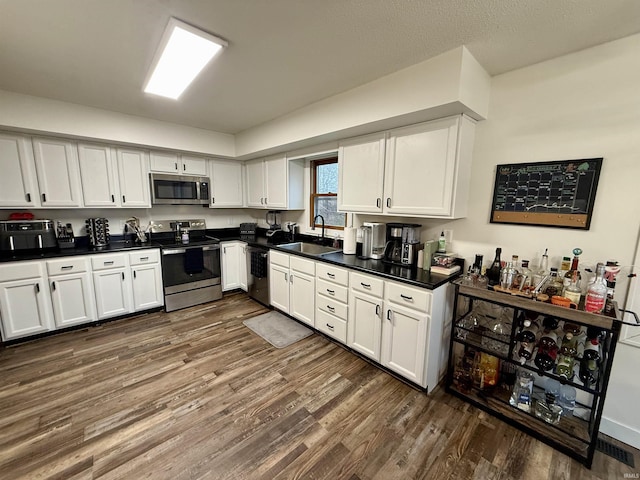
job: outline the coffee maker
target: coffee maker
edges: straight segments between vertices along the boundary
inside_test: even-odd
[[[362,241],[363,245],[362,250],[362,258],[379,259],[383,259],[385,247],[384,223],[370,222],[366,222],[362,224]]]
[[[383,262],[405,267],[415,267],[419,250],[423,248],[423,244],[420,243],[420,224],[389,223],[387,226],[387,240],[385,248]]]

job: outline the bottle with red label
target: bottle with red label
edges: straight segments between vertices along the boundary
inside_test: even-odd
[[[607,294],[607,286],[604,278],[605,266],[603,263],[598,263],[596,269],[596,277],[593,283],[590,284],[587,291],[585,299],[585,311],[599,314],[603,312],[605,306]]]

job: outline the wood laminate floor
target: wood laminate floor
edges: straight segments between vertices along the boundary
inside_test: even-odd
[[[620,478],[638,471],[597,452],[592,470],[441,390],[428,397],[317,334],[284,349],[276,349],[242,325],[242,320],[267,311],[243,294],[235,294],[215,303],[171,313],[154,313],[44,338],[0,350],[0,478],[103,479],[386,479],[603,479]],[[640,466],[638,452],[634,450],[636,464]]]

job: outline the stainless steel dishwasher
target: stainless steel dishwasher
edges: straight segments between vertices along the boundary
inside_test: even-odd
[[[249,296],[266,306],[270,306],[268,271],[269,273],[269,251],[268,247],[256,246],[249,245],[247,259],[247,272],[248,292]]]

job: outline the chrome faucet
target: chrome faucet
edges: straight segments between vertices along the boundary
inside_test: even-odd
[[[319,214],[314,217],[313,223],[312,230],[315,230],[316,221],[319,217],[320,218],[322,223],[322,228],[321,237],[320,239],[321,243],[324,243],[325,235],[325,220],[323,216]]]

